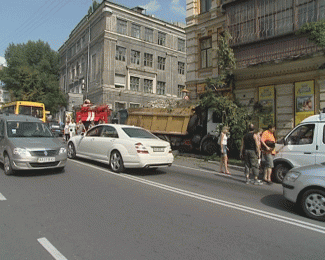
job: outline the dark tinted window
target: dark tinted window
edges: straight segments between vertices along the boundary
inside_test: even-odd
[[[121,129],[130,137],[133,138],[143,138],[154,139],[158,139],[157,137],[146,130],[139,128],[125,128],[127,127]]]
[[[99,127],[95,127],[88,131],[86,135],[89,136],[100,136],[102,128],[102,126],[97,126]]]
[[[287,143],[290,145],[301,145],[312,144],[313,142],[314,134],[315,124],[305,124],[307,125],[302,125],[296,128],[287,138]]]
[[[102,131],[101,133],[101,137],[117,138],[118,138],[118,134],[115,128],[111,126],[104,126]]]

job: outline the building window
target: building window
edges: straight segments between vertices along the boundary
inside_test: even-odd
[[[122,102],[115,102],[115,110],[117,111],[121,110],[126,109],[126,103]]]
[[[120,46],[116,46],[116,60],[125,61],[126,61],[126,48]]]
[[[138,103],[130,103],[130,106],[128,107],[133,108],[140,108],[140,104]]]
[[[139,51],[131,50],[131,62],[132,64],[136,64],[139,65],[140,63],[140,53]]]
[[[153,93],[153,80],[145,79],[144,80],[144,92],[147,93]]]
[[[166,58],[162,57],[159,57],[158,55],[158,69],[161,70],[165,70],[165,68]]]
[[[184,75],[185,73],[185,63],[181,62],[178,62],[178,74],[180,74]]]
[[[131,29],[131,36],[136,38],[140,38],[140,25],[134,24],[132,24]]]
[[[211,0],[202,0],[200,1],[201,3],[201,13],[203,13],[208,12],[211,8]]]
[[[205,39],[201,40],[201,45],[200,43],[201,51],[201,68],[205,68],[212,67],[212,39],[210,38]]]
[[[117,33],[119,33],[125,35],[127,34],[127,22],[123,20],[119,19],[117,19]]]
[[[151,67],[152,67],[153,61],[153,55],[148,53],[144,53],[144,66]]]
[[[302,0],[298,1],[298,27],[300,27],[304,24],[309,22],[313,22],[316,21],[317,15],[316,5],[316,1],[305,0]]]
[[[185,52],[185,40],[181,39],[178,39],[178,51]]]
[[[126,79],[125,75],[115,74],[114,82],[115,88],[125,88],[126,83]]]
[[[158,81],[157,84],[157,94],[160,95],[165,95],[166,91],[166,87],[165,84],[167,83]]]
[[[158,32],[158,45],[160,45],[165,46],[166,42],[166,34],[161,32]]]
[[[153,42],[153,30],[148,28],[145,28],[145,41],[152,42]]]
[[[131,76],[130,79],[130,89],[131,91],[135,91],[137,92],[139,91],[140,79],[141,78]]]
[[[183,85],[178,85],[178,87],[177,91],[178,89],[177,96],[181,98],[183,93],[182,90],[186,87]]]

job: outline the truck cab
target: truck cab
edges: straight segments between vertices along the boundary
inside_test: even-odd
[[[317,164],[325,162],[325,112],[318,115],[311,116],[305,119],[288,133],[284,138],[278,141],[276,148],[277,153],[274,158],[274,178],[281,183],[285,175],[291,168],[314,164]]]

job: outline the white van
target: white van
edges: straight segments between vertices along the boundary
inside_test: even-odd
[[[281,182],[288,171],[292,168],[308,165],[321,163],[325,162],[325,113],[320,113],[322,114],[311,116],[305,119],[276,144],[276,151],[278,151],[274,158],[274,176],[277,182]]]

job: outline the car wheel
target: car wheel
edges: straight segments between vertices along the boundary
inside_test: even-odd
[[[73,159],[76,158],[76,152],[74,144],[71,142],[69,142],[68,147],[67,155],[69,159]]]
[[[202,145],[202,149],[204,153],[211,156],[212,155],[216,153],[218,155],[220,153],[220,149],[218,144],[212,140],[206,140]]]
[[[110,160],[110,167],[113,172],[119,173],[123,171],[124,171],[124,166],[123,159],[121,155],[118,151],[114,151],[111,153]]]
[[[323,221],[325,221],[325,192],[321,190],[316,189],[312,189],[307,191],[302,195],[301,204],[302,209],[306,216],[313,219]]]
[[[282,183],[283,180],[286,174],[290,169],[286,164],[283,164],[281,163],[279,164],[275,167],[274,172],[275,181],[281,183]]]
[[[11,161],[7,153],[6,155],[5,153],[4,158],[4,173],[7,175],[11,175],[15,172],[14,171],[12,168]]]

